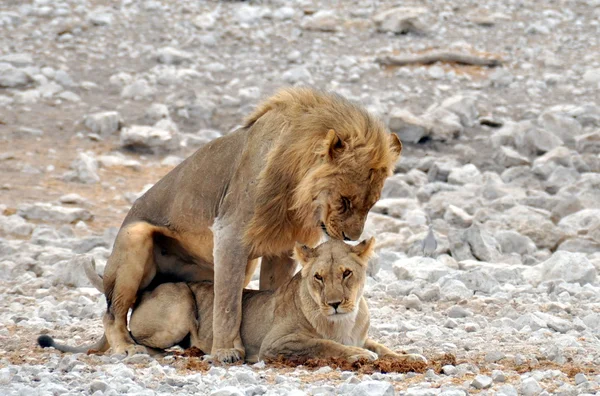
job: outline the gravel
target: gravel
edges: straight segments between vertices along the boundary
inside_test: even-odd
[[[0,9],[0,137],[6,148],[0,155],[0,295],[0,393],[10,395],[83,394],[171,394],[268,395],[341,394],[462,395],[478,392],[501,395],[590,394],[600,392],[600,279],[600,66],[598,59],[600,3],[596,0],[569,0],[543,3],[442,1],[410,4],[379,0],[367,3],[353,0],[333,5],[319,0],[234,2],[157,0],[109,2],[95,0],[3,2]],[[370,263],[365,292],[371,311],[370,336],[394,350],[425,354],[433,363],[443,353],[456,356],[456,362],[422,374],[360,373],[323,368],[316,372],[303,367],[285,370],[263,363],[197,371],[194,358],[65,354],[33,345],[40,332],[77,344],[96,340],[102,332],[103,296],[90,285],[80,267],[93,258],[98,272],[102,274],[119,226],[135,199],[197,148],[234,130],[257,103],[282,85],[306,85],[329,89],[359,102],[382,119],[404,142],[403,154],[365,226],[365,236],[377,236],[376,257]],[[379,67],[377,56],[422,53],[435,49],[503,59],[500,67],[491,68],[446,64]],[[423,243],[430,226],[437,246],[430,257],[423,257]]]

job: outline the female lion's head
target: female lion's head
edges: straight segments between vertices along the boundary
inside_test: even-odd
[[[355,314],[358,310],[360,300],[363,294],[368,260],[374,246],[374,238],[360,242],[357,246],[352,246],[340,241],[331,240],[313,248],[297,244],[294,250],[294,257],[302,266],[302,275],[303,281],[312,299],[319,308],[320,314],[331,320],[343,319]]]

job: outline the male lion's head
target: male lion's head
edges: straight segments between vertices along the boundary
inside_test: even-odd
[[[302,276],[304,284],[307,288],[310,295],[319,308],[321,314],[331,320],[343,319],[358,312],[359,303],[362,296],[366,277],[367,264],[374,245],[374,239],[370,238],[353,247],[341,241],[331,240],[313,248],[297,244],[294,250],[294,257],[302,266]]]
[[[356,240],[361,236],[368,212],[379,199],[385,180],[393,171],[394,166],[401,153],[402,145],[396,135],[388,133],[383,125],[365,114],[366,121],[363,126],[357,123],[356,128],[361,128],[360,132],[349,133],[344,131],[348,128],[330,129],[327,133],[317,149],[321,159],[319,165],[311,169],[299,184],[296,190],[296,202],[303,203],[310,199],[310,212],[305,212],[305,216],[319,226],[328,237],[340,240]]]

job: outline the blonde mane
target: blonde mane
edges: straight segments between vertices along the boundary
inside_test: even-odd
[[[339,177],[339,182],[344,183],[345,175],[355,170],[371,169],[372,180],[379,178],[383,181],[392,171],[394,162],[400,153],[391,150],[390,137],[384,124],[361,107],[338,95],[306,88],[288,88],[280,91],[259,106],[245,121],[244,127],[259,130],[270,136],[276,136],[267,158],[265,167],[259,177],[258,192],[253,219],[246,229],[245,240],[248,245],[254,245],[258,255],[268,252],[283,251],[283,247],[298,240],[313,246],[320,239],[320,232],[314,223],[314,196],[310,193],[317,184],[321,190],[331,189],[330,181]],[[339,146],[335,161],[323,160],[331,146],[328,138],[333,130]],[[272,243],[280,244],[281,250]]]

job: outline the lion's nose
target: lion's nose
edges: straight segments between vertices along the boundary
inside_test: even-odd
[[[342,302],[337,301],[339,302],[328,303],[328,305],[329,305],[335,309],[336,311],[338,307],[341,303]]]

